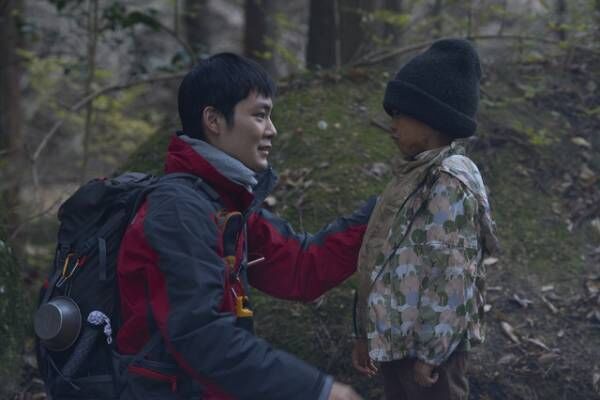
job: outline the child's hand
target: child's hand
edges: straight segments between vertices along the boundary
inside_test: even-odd
[[[437,372],[432,372],[435,367],[434,365],[428,364],[420,360],[417,360],[414,365],[414,376],[415,382],[424,387],[429,387],[436,383],[438,379],[439,375]]]
[[[377,372],[377,369],[373,361],[370,357],[368,351],[368,345],[366,339],[356,339],[354,343],[352,354],[352,363],[355,369],[364,374],[370,377],[374,376]]]

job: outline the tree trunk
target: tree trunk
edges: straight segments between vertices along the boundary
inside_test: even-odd
[[[402,43],[402,35],[400,30],[401,28],[397,26],[393,26],[386,24],[384,28],[384,37],[390,39],[390,45],[396,47],[400,47]],[[384,8],[395,13],[399,14],[403,14],[403,0],[385,0],[384,4]]]
[[[0,336],[2,340],[2,346],[0,346],[0,398],[13,398],[10,394],[15,392],[18,387],[23,356],[22,354],[25,334],[25,323],[30,317],[25,308],[25,303],[20,274],[20,269],[13,254],[7,244],[2,238],[3,234],[0,231],[0,322]]]
[[[17,27],[18,22],[22,12],[22,3],[18,0],[8,0],[0,8],[0,54],[2,58],[0,62],[0,150],[2,154],[2,167],[0,187],[0,207],[6,210],[5,219],[9,228],[7,234],[19,225],[19,194],[26,169],[24,141],[24,135],[22,127],[21,96],[20,82],[21,74],[21,68],[17,50],[21,44],[21,39]]]
[[[204,53],[210,53],[212,50],[210,45],[211,29],[209,18],[210,16],[208,8],[208,0],[185,0],[184,3],[183,17],[183,22],[186,40],[197,55]]]
[[[361,0],[339,0],[340,26],[339,34],[341,45],[341,62],[344,63],[352,59],[364,44],[364,32],[361,20],[362,18]]]
[[[555,6],[556,8],[556,33],[560,41],[565,41],[567,38],[567,32],[565,26],[567,22],[567,5],[566,0],[556,0]]]
[[[600,0],[595,0],[594,16],[595,26],[595,39],[597,45],[600,41]]]
[[[273,49],[267,45],[267,37],[275,41],[276,27],[272,17],[272,12],[275,5],[272,0],[245,0],[244,5],[245,24],[244,27],[244,55],[255,60],[262,64],[272,75],[276,73]]]
[[[442,16],[443,0],[435,0],[431,10],[431,17],[433,20],[433,38],[435,39],[439,38],[443,36],[443,25]]]
[[[469,38],[473,36],[473,34],[474,28],[473,30],[474,9],[473,0],[468,0],[467,7],[467,20],[466,37]]]
[[[87,75],[84,88],[87,97],[91,92],[96,68],[96,51],[98,35],[98,0],[89,0],[88,15],[88,26],[87,31],[88,35],[87,52]],[[83,155],[80,180],[82,184],[86,181],[87,169],[90,156],[90,140],[92,133],[93,100],[86,105],[83,145]]]
[[[307,67],[311,69],[324,68],[328,68],[340,65],[340,51],[338,43],[337,26],[338,16],[336,10],[337,0],[310,0],[309,21],[309,28],[306,58]]]
[[[346,63],[352,60],[365,50],[369,42],[369,38],[362,22],[363,15],[373,10],[374,2],[369,0],[339,0],[340,25],[339,36],[341,44],[341,62]]]
[[[18,226],[19,216],[17,209],[20,189],[25,169],[24,156],[24,143],[22,127],[20,76],[20,65],[17,50],[21,43],[18,27],[18,20],[22,15],[22,2],[18,0],[5,0],[0,3],[0,84],[0,152],[1,177],[0,188],[0,334],[2,341],[0,348],[0,398],[7,398],[19,380],[24,332],[25,313],[23,309],[24,300],[20,282],[21,282],[20,272],[13,255],[8,249],[5,239],[11,230]]]

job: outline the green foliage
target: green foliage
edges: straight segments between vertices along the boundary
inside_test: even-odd
[[[380,9],[374,11],[368,15],[368,19],[375,22],[381,22],[388,25],[392,26],[396,28],[403,28],[410,22],[411,18],[410,14],[400,13],[384,9]]]
[[[531,126],[526,126],[524,122],[520,120],[513,120],[511,123],[511,127],[518,132],[522,134],[529,140],[531,144],[538,146],[546,146],[555,143],[558,138],[556,135],[551,135],[546,128],[537,129]]]
[[[134,117],[127,111],[132,109],[137,99],[145,93],[147,89],[143,87],[137,87],[115,95],[99,97],[94,103],[95,111],[95,128],[103,134],[95,135],[92,141],[94,155],[110,165],[115,165],[138,147],[139,143],[145,141],[156,132],[156,127],[160,122],[160,116],[155,113]]]
[[[297,70],[303,70],[302,61],[289,49],[284,45],[277,41],[267,37],[265,40],[265,45],[273,50],[272,51],[268,51],[263,54],[261,58],[268,60],[272,58],[273,53],[279,54],[284,62],[292,66]]]
[[[283,37],[285,32],[297,33],[301,32],[301,27],[283,12],[278,12],[273,15],[274,23],[274,32],[270,35],[263,37],[264,44],[267,50],[262,52],[256,52],[253,56],[256,58],[268,61],[275,60],[283,64],[287,64],[293,72],[304,71],[303,62],[284,42]]]

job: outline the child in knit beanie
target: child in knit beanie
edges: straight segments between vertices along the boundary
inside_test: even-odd
[[[356,340],[353,352],[353,365],[361,372],[371,376],[378,371],[373,361],[378,362],[384,378],[384,388],[387,400],[452,399],[468,399],[468,382],[466,376],[467,351],[474,345],[483,341],[482,322],[485,271],[482,258],[494,251],[497,243],[485,188],[477,166],[466,155],[456,140],[474,135],[477,125],[475,118],[478,106],[481,69],[477,51],[469,41],[458,39],[444,39],[436,42],[427,50],[404,65],[387,85],[382,107],[392,118],[391,137],[402,154],[393,169],[394,176],[382,194],[371,216],[359,255],[355,328]]]

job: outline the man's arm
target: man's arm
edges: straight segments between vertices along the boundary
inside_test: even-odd
[[[265,260],[248,268],[248,277],[251,285],[275,297],[292,300],[311,301],[330,289],[338,285],[355,272],[359,250],[366,227],[376,199],[372,198],[362,207],[350,216],[339,218],[313,235],[305,233],[296,233],[288,222],[261,208],[250,215],[248,222],[249,259],[264,257]]]
[[[318,370],[287,353],[275,349],[266,342],[235,326],[236,317],[231,313],[220,312],[225,274],[225,265],[218,253],[218,234],[216,225],[210,215],[211,207],[208,202],[193,193],[191,188],[180,186],[166,190],[158,189],[149,196],[149,209],[144,225],[144,231],[147,241],[155,252],[158,268],[148,268],[150,302],[154,317],[170,352],[185,371],[197,379],[207,378],[239,399],[320,399],[327,377]]]

